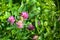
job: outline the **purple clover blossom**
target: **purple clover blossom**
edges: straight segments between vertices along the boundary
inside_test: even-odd
[[[30,30],[34,30],[34,26],[31,24],[29,24],[28,29]]]
[[[21,16],[25,19],[29,18],[28,17],[28,13],[26,12],[22,12]]]
[[[12,25],[15,21],[15,18],[12,16],[11,15],[8,19],[8,20]]]

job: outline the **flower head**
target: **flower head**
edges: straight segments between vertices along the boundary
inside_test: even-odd
[[[38,35],[34,35],[33,38],[33,40],[37,40],[38,39]]]
[[[13,16],[10,16],[8,19],[8,20],[12,25],[15,21],[15,20]]]
[[[29,24],[28,29],[30,30],[34,30],[34,26],[31,24]]]
[[[23,22],[21,20],[16,23],[18,27],[19,28],[23,28]]]
[[[25,19],[29,18],[28,17],[28,13],[26,12],[22,12],[21,16]]]

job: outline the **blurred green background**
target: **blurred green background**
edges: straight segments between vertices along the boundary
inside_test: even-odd
[[[60,0],[0,0],[0,40],[32,40],[33,35],[38,35],[39,36],[37,40],[60,40]],[[15,18],[17,22],[20,18],[19,17],[22,11],[23,12],[24,11],[28,12],[29,16],[29,18],[25,21],[24,22],[25,24],[23,29],[21,29],[17,28],[16,24],[14,23],[13,25],[9,24],[9,22],[7,20],[11,15],[15,17]],[[28,30],[27,28],[29,23],[32,23],[34,25],[35,29],[36,30]],[[40,23],[40,25],[38,25],[38,20]]]

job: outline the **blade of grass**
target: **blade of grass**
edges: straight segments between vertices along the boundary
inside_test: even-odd
[[[35,27],[37,31],[38,35],[39,34],[38,25],[37,21],[38,21],[36,17],[35,20]]]

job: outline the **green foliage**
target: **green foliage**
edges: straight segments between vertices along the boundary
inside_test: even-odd
[[[58,7],[60,7],[59,3],[60,4],[57,0],[57,3],[56,0],[0,0],[0,40],[32,40],[32,36],[36,34],[36,35],[40,36],[38,38],[38,40],[60,40],[60,8]],[[22,11],[23,13],[24,11],[28,12],[29,16],[29,18],[25,21],[24,22],[24,28],[21,29],[17,28],[16,22],[12,25],[8,22],[8,19],[11,15],[15,17],[16,21],[17,21],[21,19],[19,17]],[[28,24],[32,23],[34,25],[35,29],[33,30],[29,30],[27,29],[28,25]],[[40,25],[38,25],[38,20],[40,23]],[[55,4],[56,2],[57,4]]]

